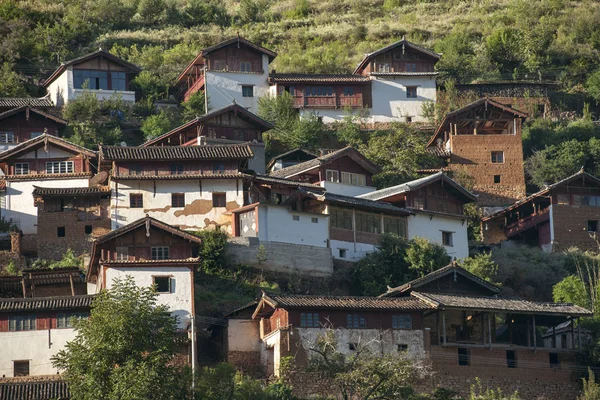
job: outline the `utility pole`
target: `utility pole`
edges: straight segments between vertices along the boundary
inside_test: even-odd
[[[192,400],[194,397],[195,384],[196,368],[196,326],[195,315],[192,315],[191,320],[191,339],[192,343],[191,352],[192,361],[191,359],[192,377]]]

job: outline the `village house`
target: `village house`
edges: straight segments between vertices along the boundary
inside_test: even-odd
[[[271,172],[268,176],[308,183],[316,184],[326,189],[328,193],[332,193],[350,196],[356,196],[370,192],[376,189],[372,184],[372,176],[379,172],[379,168],[354,148],[349,146],[342,149],[284,168]]]
[[[76,267],[66,267],[57,269],[39,268],[25,268],[20,270],[21,275],[12,275],[0,276],[0,298],[27,298],[86,295],[87,293],[85,278],[81,271]]]
[[[63,131],[67,124],[65,120],[43,110],[24,105],[0,113],[0,151],[4,151],[30,139],[40,136],[45,133],[55,136],[61,136]]]
[[[191,146],[225,144],[242,144],[247,143],[251,148],[254,155],[249,161],[248,168],[260,174],[265,173],[265,146],[262,137],[263,133],[273,128],[273,125],[237,104],[233,103],[224,107],[210,111],[164,134],[145,142],[141,147],[156,146]]]
[[[563,251],[571,247],[576,247],[582,250],[598,251],[598,236],[600,216],[600,179],[582,170],[529,196],[497,212],[482,218],[482,230],[485,244],[498,244],[519,243],[540,248],[547,252],[558,251]]]
[[[443,161],[448,170],[454,174],[472,182],[473,192],[478,195],[478,206],[505,206],[525,197],[525,184],[522,142],[522,121],[528,116],[520,111],[510,108],[485,97],[446,115],[428,143],[429,150]]]
[[[58,379],[55,380],[41,379],[38,381],[18,381],[0,382],[0,398],[7,399],[25,399],[48,400],[66,400],[71,399],[67,383],[65,381]]]
[[[187,100],[190,96],[199,91],[206,94],[212,107],[218,109],[229,105],[234,102],[254,113],[258,113],[258,99],[269,94],[268,78],[269,74],[269,65],[278,54],[238,36],[209,47],[202,50],[177,78],[177,83],[181,88],[183,100]]]
[[[43,84],[54,106],[61,106],[79,97],[87,90],[94,94],[99,100],[106,100],[118,95],[123,101],[135,103],[135,92],[130,89],[130,83],[137,75],[141,71],[140,68],[104,50],[100,50],[62,63]]]
[[[88,286],[88,293],[97,293],[104,289],[110,289],[115,279],[130,276],[134,279],[135,284],[142,287],[154,286],[158,295],[157,304],[167,306],[172,314],[178,318],[178,328],[183,331],[189,331],[194,313],[194,272],[199,264],[198,254],[201,241],[199,237],[176,228],[153,218],[147,216],[114,230],[95,240],[92,247],[91,256],[86,275]]]
[[[24,233],[22,249],[24,253],[33,254],[38,250],[34,239],[37,232],[37,211],[34,200],[33,194],[35,187],[55,188],[70,187],[88,187],[95,165],[96,153],[57,137],[47,134],[42,135],[21,143],[0,154],[0,167],[3,173],[0,179],[0,214],[3,218],[19,228]]]
[[[267,163],[266,168],[267,172],[269,173],[298,164],[302,162],[308,161],[318,157],[316,155],[311,153],[305,150],[298,148],[285,152],[274,157]]]
[[[409,211],[412,215],[407,218],[407,238],[412,239],[418,237],[425,238],[434,243],[442,245],[451,257],[461,259],[469,256],[467,225],[464,206],[469,203],[474,202],[478,199],[466,189],[450,178],[443,171],[432,175],[398,185],[382,189],[358,196],[363,199],[386,202]]]
[[[477,277],[453,263],[423,277],[389,290],[379,297],[284,295],[264,294],[251,317],[239,312],[234,314],[236,329],[244,323],[244,328],[227,334],[228,356],[231,361],[238,360],[245,364],[240,367],[248,369],[259,360],[264,375],[278,375],[282,357],[293,356],[295,365],[305,365],[317,337],[332,328],[337,341],[337,350],[350,355],[360,346],[368,346],[372,351],[425,361],[431,365],[434,373],[422,383],[423,389],[430,391],[437,386],[453,389],[466,396],[473,378],[479,377],[485,387],[500,388],[506,393],[516,390],[527,399],[542,395],[549,399],[575,398],[578,392],[578,386],[573,372],[578,369],[575,351],[581,349],[580,335],[573,335],[573,346],[569,349],[545,346],[538,329],[592,315],[590,311],[570,304],[537,302],[501,297],[499,288]],[[327,384],[298,370],[291,378],[301,384],[293,385],[299,396],[327,391]],[[242,346],[242,336],[249,339]],[[249,346],[258,341],[260,346]]]
[[[112,146],[101,146],[99,153],[101,168],[110,172],[111,203],[110,208],[111,227],[115,229],[149,215],[165,223],[187,230],[201,230],[207,228],[223,227],[231,232],[230,217],[222,215],[226,210],[233,210],[244,205],[244,174],[239,171],[245,168],[254,155],[249,145],[230,144],[226,145],[126,147]]]
[[[33,191],[34,203],[37,208],[37,254],[38,258],[60,260],[69,249],[77,256],[89,253],[92,242],[97,238],[111,231],[111,223],[109,214],[110,198],[111,189],[107,186],[94,186],[92,187],[61,187],[57,188],[35,187]]]

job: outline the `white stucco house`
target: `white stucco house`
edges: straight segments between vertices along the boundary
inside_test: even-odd
[[[104,50],[99,50],[62,63],[43,84],[54,106],[61,106],[75,99],[87,90],[94,94],[100,100],[105,100],[117,95],[121,97],[123,101],[135,102],[135,92],[130,89],[130,83],[141,70],[138,66],[130,63]]]

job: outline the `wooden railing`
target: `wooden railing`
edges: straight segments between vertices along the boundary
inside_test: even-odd
[[[549,220],[549,213],[550,207],[536,213],[520,219],[517,221],[507,225],[505,229],[506,234],[508,238],[516,235],[526,230],[536,226],[541,223]]]
[[[200,90],[204,84],[204,76],[201,76],[192,84],[184,94],[184,101],[187,101],[191,95]]]
[[[334,109],[348,107],[359,108],[363,108],[363,101],[362,96],[294,96],[294,106],[297,108],[330,108]]]

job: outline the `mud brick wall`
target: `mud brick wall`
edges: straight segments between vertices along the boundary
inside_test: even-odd
[[[501,217],[490,220],[481,223],[481,230],[483,234],[483,238],[484,244],[496,244],[508,239],[507,238],[504,228],[505,218]]]
[[[237,369],[241,371],[245,374],[255,377],[260,377],[263,371],[261,365],[260,351],[228,351],[227,356],[227,363],[234,365]]]
[[[554,229],[554,240],[553,251],[560,251],[565,250],[571,247],[577,247],[582,250],[598,251],[598,247],[596,243],[589,235],[587,229],[587,222],[590,220],[599,221],[598,225],[600,226],[600,208],[594,207],[576,207],[569,205],[555,205],[552,206],[552,213]]]
[[[525,183],[521,135],[497,134],[499,135],[452,135],[452,154],[449,167],[453,172],[462,171],[473,178],[473,191],[479,195],[478,204],[482,206],[499,206],[511,204],[525,196]],[[504,163],[491,163],[491,151],[504,151]],[[500,175],[501,179],[499,184],[494,183],[494,175]]]

